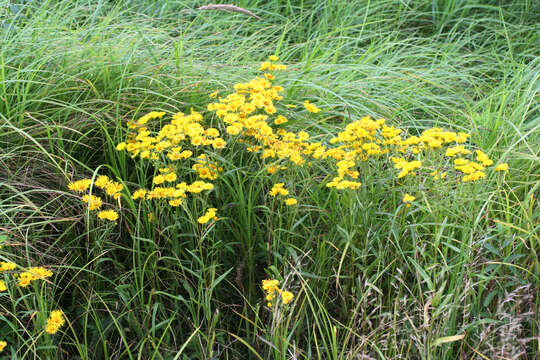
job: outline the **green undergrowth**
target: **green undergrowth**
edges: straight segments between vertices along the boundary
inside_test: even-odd
[[[55,275],[36,286],[0,292],[0,339],[8,343],[0,356],[9,359],[466,359],[534,359],[539,350],[540,236],[539,186],[540,112],[538,98],[540,79],[538,5],[533,1],[235,1],[261,18],[239,13],[196,9],[206,3],[195,1],[0,1],[0,242],[0,261],[12,261],[22,268],[44,265]],[[325,187],[334,169],[316,162],[313,169],[292,167],[283,171],[287,186],[298,198],[298,207],[288,207],[267,194],[280,176],[267,174],[259,157],[233,141],[217,156],[224,169],[209,197],[188,203],[185,210],[146,207],[132,201],[122,201],[122,215],[115,226],[95,219],[66,186],[72,181],[104,174],[130,188],[150,183],[156,169],[138,164],[115,146],[126,139],[126,124],[151,111],[203,113],[206,127],[220,124],[206,108],[212,91],[229,92],[233,84],[258,76],[257,65],[274,53],[289,67],[280,77],[286,101],[300,105],[307,99],[322,110],[316,117],[304,112],[289,119],[289,129],[308,132],[314,140],[338,134],[346,125],[367,115],[417,134],[433,126],[471,134],[470,143],[511,167],[505,176],[488,175],[484,180],[470,184],[413,180],[406,185],[418,199],[409,209],[402,201],[403,194],[391,189],[396,176],[387,165],[362,174],[362,186],[345,194]],[[295,294],[288,306],[267,307],[260,280],[278,278],[281,286]],[[52,336],[42,331],[49,311],[63,309],[68,323]],[[212,204],[217,205],[220,220],[204,228],[196,220]]]

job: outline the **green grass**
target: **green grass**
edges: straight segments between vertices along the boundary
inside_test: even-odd
[[[25,1],[0,1],[0,236],[0,260],[10,259],[22,267],[43,265],[52,268],[56,277],[31,289],[12,288],[0,294],[0,339],[9,342],[2,355],[7,359],[473,359],[534,359],[539,352],[540,262],[539,160],[540,138],[540,70],[539,7],[536,1],[321,1],[239,1],[234,3],[259,15],[261,20],[236,13],[196,10],[203,1]],[[188,203],[185,210],[140,207],[138,202],[124,201],[121,221],[114,227],[94,220],[67,189],[68,181],[105,173],[130,185],[147,184],[154,170],[136,163],[113,146],[124,139],[126,122],[152,110],[173,112],[206,109],[209,94],[255,76],[257,64],[275,53],[290,67],[282,76],[288,101],[299,104],[308,99],[323,109],[319,116],[297,116],[290,125],[316,136],[337,133],[344,125],[363,116],[380,117],[413,133],[435,126],[472,133],[471,142],[494,158],[511,166],[505,178],[491,174],[481,183],[459,186],[411,181],[407,186],[422,200],[404,217],[401,192],[393,191],[394,175],[385,168],[362,172],[362,188],[346,195],[328,190],[321,179],[332,171],[323,163],[314,165],[321,177],[313,179],[310,170],[290,167],[284,180],[300,201],[297,210],[287,208],[266,195],[279,175],[269,176],[261,169],[261,160],[234,144],[219,159],[225,170],[210,195]],[[264,307],[261,279],[277,277],[296,297],[289,309],[273,313]],[[48,310],[63,308],[70,323],[53,337],[42,332]],[[217,206],[222,220],[205,229],[194,221],[209,205]],[[218,123],[208,111],[205,121]],[[466,335],[460,340],[444,338],[456,335]]]

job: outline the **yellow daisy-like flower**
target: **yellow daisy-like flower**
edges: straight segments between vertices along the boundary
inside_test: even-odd
[[[7,289],[7,287],[4,281],[0,280],[0,292],[6,291]]]
[[[285,200],[285,204],[288,206],[292,206],[297,205],[297,199],[293,198],[289,198]]]
[[[284,304],[288,304],[294,297],[294,296],[291,292],[287,291],[283,291],[281,294],[282,300]]]
[[[7,271],[15,269],[17,267],[15,263],[9,262],[0,262],[0,272],[5,271]]]
[[[99,212],[98,214],[98,218],[103,220],[104,219],[111,221],[116,221],[119,217],[118,213],[115,211],[111,209],[107,210],[104,210]]]
[[[0,341],[0,352],[2,352],[5,348],[7,346],[7,342],[5,341]]]
[[[406,206],[408,207],[412,206],[409,204],[417,199],[413,196],[407,193],[406,193],[402,199],[403,203],[406,203]]]
[[[31,267],[26,271],[18,274],[17,278],[19,286],[24,287],[28,286],[31,282],[31,281],[43,279],[50,277],[54,274],[49,270],[42,267]]]
[[[88,204],[89,211],[90,210],[98,210],[102,205],[102,200],[100,197],[92,195],[85,195],[82,197],[82,201]]]
[[[304,106],[306,110],[312,113],[316,113],[320,112],[320,110],[316,105],[311,103],[307,100],[304,102]]]
[[[144,198],[147,192],[147,190],[143,189],[137,189],[132,195],[132,199],[137,200],[135,199]]]
[[[47,321],[46,330],[47,333],[51,334],[55,334],[59,329],[59,328],[63,326],[65,322],[64,314],[62,310],[55,310],[53,311],[52,311]]]
[[[204,215],[198,218],[198,222],[201,224],[204,224],[210,221],[211,219],[216,220],[218,219],[216,215],[217,211],[217,209],[215,208],[209,208]]]
[[[498,165],[497,165],[495,169],[495,171],[508,171],[508,167],[509,168],[507,163],[502,163]]]
[[[90,179],[82,179],[68,184],[68,189],[74,191],[78,192],[82,192],[88,189],[92,182]]]

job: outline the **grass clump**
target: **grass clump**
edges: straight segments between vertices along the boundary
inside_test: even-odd
[[[538,351],[539,254],[538,209],[538,37],[535,2],[322,1],[244,1],[236,4],[260,17],[206,10],[191,2],[128,2],[90,4],[77,1],[0,3],[1,38],[0,67],[0,262],[17,266],[2,272],[0,299],[0,351],[6,358],[157,359],[336,359],[373,358],[378,359],[533,358]],[[38,268],[53,276],[33,280],[26,288],[17,284],[18,273],[34,274]]]

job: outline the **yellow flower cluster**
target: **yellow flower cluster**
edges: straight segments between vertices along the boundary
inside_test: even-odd
[[[55,334],[65,323],[65,318],[64,314],[62,310],[55,310],[53,311],[52,311],[48,319],[47,320],[46,328],[45,329],[47,333],[51,334]]]
[[[279,287],[279,280],[262,280],[262,288],[266,294],[265,298],[267,302],[267,307],[271,307],[276,298],[276,294],[279,294],[283,303],[287,304],[293,300],[294,296],[291,292],[287,291],[282,291]]]
[[[53,274],[53,272],[43,267],[31,267],[21,272],[13,275],[17,281],[19,286],[24,287],[28,286],[32,281],[45,279],[51,277]],[[17,265],[12,262],[0,262],[0,273],[16,269]],[[4,281],[0,281],[0,291],[6,291],[7,289],[6,283]]]
[[[274,197],[278,195],[286,196],[289,194],[289,190],[285,189],[284,187],[284,183],[278,183],[274,184],[270,192],[269,193],[270,196],[274,196]]]
[[[198,223],[202,224],[206,224],[208,222],[213,219],[214,221],[218,220],[217,215],[216,217],[217,209],[215,208],[209,208],[204,215],[198,218]]]
[[[373,120],[369,115],[349,124],[328,142],[334,147],[328,147],[320,142],[309,142],[310,135],[304,131],[290,132],[279,126],[276,130],[272,127],[287,123],[288,119],[283,114],[278,114],[279,102],[282,98],[281,93],[284,89],[280,86],[271,83],[276,77],[270,72],[286,68],[275,64],[278,58],[273,55],[269,62],[262,63],[260,70],[268,72],[247,82],[234,84],[234,92],[208,105],[208,110],[213,111],[224,123],[227,133],[234,136],[238,135],[242,136],[241,142],[248,144],[248,151],[259,153],[262,159],[285,160],[301,166],[305,165],[309,157],[313,159],[328,159],[334,161],[337,169],[337,175],[325,185],[339,189],[358,189],[361,185],[359,179],[358,162],[390,153],[401,155],[389,157],[400,172],[396,175],[398,179],[408,175],[415,176],[423,163],[421,159],[410,159],[411,156],[426,156],[425,152],[439,149],[448,145],[446,156],[451,157],[468,155],[472,152],[463,145],[471,135],[461,132],[448,131],[437,127],[425,130],[418,136],[407,136],[404,130],[385,124],[385,119]],[[287,167],[275,163],[266,168],[271,175]],[[315,113],[321,111],[318,107],[306,100],[303,105],[306,110]],[[446,178],[446,172],[431,169],[430,173],[434,179]],[[479,174],[465,177],[463,181],[470,181],[481,178]],[[295,105],[285,105],[285,108],[293,108]],[[278,188],[270,193],[277,195]],[[487,157],[483,163],[491,161]]]
[[[285,204],[288,206],[293,206],[297,205],[297,199],[293,198],[288,198],[285,200]]]
[[[215,164],[210,161],[205,154],[202,154],[196,158],[197,163],[192,166],[192,168],[198,175],[202,179],[216,180],[218,177],[218,173],[222,171],[222,167]]]
[[[416,173],[412,170],[419,168],[422,164],[422,162],[416,160],[409,162],[402,158],[391,157],[392,162],[394,163],[394,167],[397,169],[401,170],[399,174],[397,176],[398,179],[403,177],[409,174],[416,176]]]
[[[100,219],[104,219],[115,222],[119,217],[118,213],[115,211],[111,209],[107,210],[104,210],[99,212],[98,214],[98,218]]]
[[[151,130],[146,123],[152,119],[162,119],[165,114],[161,112],[152,112],[142,117],[137,121],[129,124],[128,141],[117,145],[117,151],[127,150],[132,158],[149,159],[159,171],[152,179],[153,189],[138,189],[132,193],[132,199],[144,199],[148,200],[165,199],[171,207],[179,207],[187,197],[188,193],[195,194],[214,189],[214,184],[200,180],[195,181],[190,184],[183,181],[178,182],[179,179],[175,162],[192,158],[194,154],[192,149],[203,146],[211,146],[213,150],[221,149],[226,146],[226,141],[221,137],[218,128],[205,128],[201,123],[203,119],[202,115],[192,109],[189,115],[180,112],[173,115],[171,121],[155,131]],[[222,169],[204,153],[193,159],[195,163],[191,168],[200,179],[215,180]],[[194,148],[186,150],[185,146],[190,146]],[[161,184],[170,184],[165,187]]]
[[[407,193],[405,193],[404,198],[403,196],[402,202],[406,204],[407,208],[408,207],[412,206],[409,204],[417,199],[413,196]]]
[[[106,195],[116,200],[120,198],[123,187],[121,183],[111,180],[107,175],[101,175],[96,178],[93,184],[95,188],[101,189]],[[91,194],[86,194],[81,197],[82,202],[86,203],[90,211],[100,210],[103,204],[103,201],[101,197]],[[88,190],[92,184],[92,179],[82,179],[68,183],[68,189],[81,193],[82,193]],[[111,209],[103,210],[98,213],[98,219],[106,219],[112,221],[116,221],[119,216],[117,212]]]
[[[18,285],[22,287],[26,287],[33,281],[38,280],[42,280],[50,277],[54,274],[49,270],[42,267],[32,267],[17,275]]]
[[[312,113],[316,113],[320,112],[320,110],[316,105],[311,103],[307,100],[304,102],[304,106],[306,110]]]
[[[174,114],[171,121],[160,129],[154,136],[152,131],[145,125],[149,119],[158,118],[160,119],[166,114],[162,112],[152,112],[142,117],[137,121],[132,123],[127,123],[130,130],[138,129],[135,131],[130,131],[128,135],[128,141],[119,143],[116,147],[118,151],[126,150],[134,157],[138,156],[142,159],[160,160],[161,155],[165,154],[169,160],[174,161],[191,157],[193,153],[189,150],[183,150],[180,144],[183,141],[188,141],[193,146],[211,146],[215,149],[220,149],[226,146],[225,140],[220,137],[220,132],[214,128],[205,129],[200,123],[203,118],[201,114],[192,110],[191,114],[187,115],[181,112]]]
[[[12,270],[16,268],[17,267],[15,263],[11,262],[0,262],[0,272]]]
[[[89,210],[98,210],[102,205],[102,199],[99,197],[92,195],[87,194],[82,197],[82,201],[86,203],[87,203]]]

